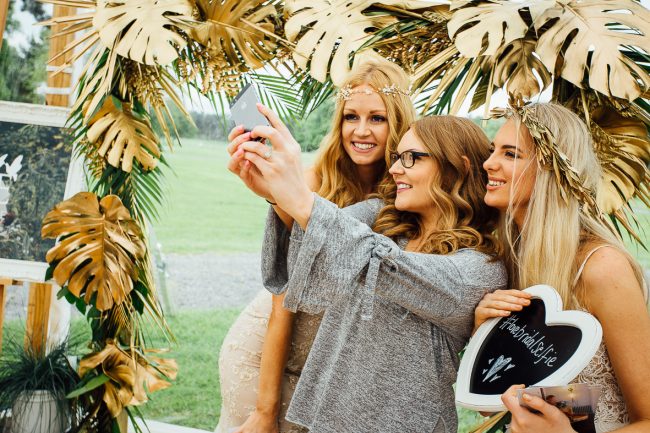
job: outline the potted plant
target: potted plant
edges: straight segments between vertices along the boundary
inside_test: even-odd
[[[66,396],[79,382],[78,375],[68,360],[68,342],[65,341],[53,347],[45,354],[36,353],[31,347],[26,347],[14,340],[9,340],[3,347],[3,351],[0,357],[0,416],[4,418],[4,424],[10,423],[12,433],[62,433],[68,429],[70,414],[70,406]],[[10,414],[10,421],[6,420]]]

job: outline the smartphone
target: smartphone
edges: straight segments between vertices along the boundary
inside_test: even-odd
[[[258,111],[256,105],[260,100],[256,90],[252,83],[248,83],[238,94],[232,101],[230,105],[231,116],[236,125],[243,125],[246,132],[251,131],[255,126],[262,125],[271,126],[267,118]]]

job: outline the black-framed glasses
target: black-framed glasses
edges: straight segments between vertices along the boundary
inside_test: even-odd
[[[406,168],[410,168],[414,165],[416,160],[422,157],[432,156],[428,153],[408,150],[401,153],[393,152],[389,152],[389,158],[391,166],[394,165],[397,160],[400,160],[403,167]]]

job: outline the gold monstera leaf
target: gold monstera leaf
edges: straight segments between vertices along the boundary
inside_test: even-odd
[[[104,394],[102,398],[114,418],[127,406],[140,405],[148,400],[145,389],[152,392],[169,387],[171,385],[165,378],[173,379],[176,377],[177,363],[172,359],[154,358],[148,359],[133,351],[128,352],[122,349],[112,340],[107,340],[104,348],[99,352],[92,353],[84,357],[79,364],[79,373],[82,378],[89,372],[99,367],[102,373],[110,379],[104,385]],[[149,361],[154,361],[155,365]]]
[[[186,42],[180,34],[173,29],[192,18],[192,4],[186,0],[97,0],[97,9],[93,18],[93,25],[98,30],[100,39],[104,45],[118,54],[138,62],[150,65],[158,64],[163,65],[170,63],[178,57],[178,50],[186,46]]]
[[[557,1],[555,6],[547,9],[533,20],[536,30],[543,32],[539,38],[536,51],[549,71],[554,71],[557,65],[561,65],[560,76],[578,87],[583,87],[584,76],[587,72],[589,87],[603,94],[629,100],[634,100],[650,87],[650,77],[643,67],[624,55],[621,51],[633,46],[650,53],[650,11],[634,0],[604,1]]]
[[[101,311],[109,310],[113,305],[122,303],[133,288],[133,282],[138,279],[137,263],[145,256],[145,246],[141,230],[117,196],[109,195],[98,201],[97,195],[87,192],[82,192],[58,204],[44,217],[41,235],[45,238],[53,238],[62,237],[61,241],[48,251],[46,261],[56,265],[52,276],[60,286],[67,284],[69,291],[79,298],[84,297],[84,301],[88,304],[96,293],[95,307]]]
[[[494,85],[501,87],[507,83],[506,88],[507,93],[518,99],[529,99],[538,94],[552,83],[552,77],[550,73],[537,57],[533,54],[536,45],[536,41],[529,39],[517,39],[510,44],[504,46],[495,54]],[[539,79],[534,73],[537,72]]]
[[[91,118],[87,134],[87,139],[96,145],[98,154],[105,158],[110,165],[128,172],[132,171],[133,159],[137,160],[145,170],[150,170],[156,167],[157,161],[161,154],[156,136],[147,120],[137,118],[130,112],[126,103],[122,105],[123,110],[119,109],[109,96],[96,115]]]
[[[461,54],[466,57],[476,57],[480,55],[495,55],[499,49],[517,39],[523,38],[526,34],[529,27],[520,14],[520,9],[529,8],[538,13],[556,2],[549,0],[532,0],[522,1],[496,0],[469,7],[464,7],[456,4],[454,13],[448,24],[449,34]]]
[[[285,25],[285,33],[290,42],[297,41],[294,51],[293,58],[300,69],[307,70],[308,62],[310,75],[320,82],[325,82],[329,71],[330,77],[335,85],[341,85],[350,68],[349,63],[350,56],[360,49],[373,36],[367,31],[383,27],[394,21],[389,12],[364,15],[365,10],[377,3],[384,5],[408,9],[423,9],[437,6],[443,2],[385,1],[377,2],[370,0],[357,1],[305,0],[286,0],[285,11],[290,15]]]
[[[190,35],[197,41],[207,47],[211,56],[223,55],[233,67],[243,62],[248,68],[256,69],[263,66],[263,62],[274,57],[275,42],[271,41],[265,34],[273,33],[274,29],[272,18],[277,12],[274,6],[262,0],[243,1],[235,0],[211,0],[199,0],[197,4],[205,17],[205,21],[193,26]]]

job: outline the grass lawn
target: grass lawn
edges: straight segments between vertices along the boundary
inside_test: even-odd
[[[182,147],[175,149],[173,153],[168,153],[166,157],[173,171],[163,166],[166,175],[167,187],[167,203],[162,210],[160,221],[153,225],[158,241],[162,244],[163,252],[184,253],[192,253],[213,252],[217,253],[254,252],[260,250],[263,236],[264,220],[268,207],[266,202],[249,191],[240,180],[226,169],[228,157],[225,143],[184,138]],[[314,153],[305,155],[304,164],[309,166],[314,157]]]

